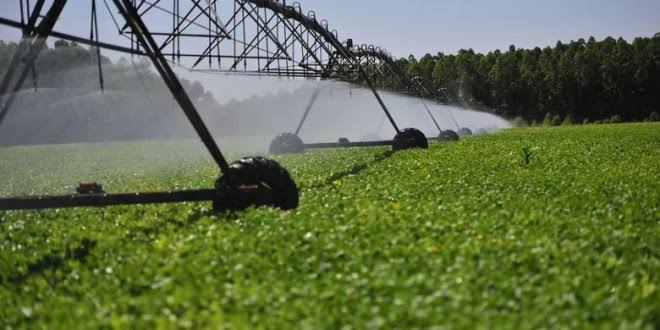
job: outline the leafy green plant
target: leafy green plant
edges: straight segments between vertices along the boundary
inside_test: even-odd
[[[559,126],[563,123],[562,122],[561,116],[557,115],[554,115],[552,118],[551,122],[551,126]]]
[[[599,126],[540,127],[505,131],[452,144],[432,143],[428,150],[414,150],[390,154],[387,147],[317,151],[301,155],[279,156],[275,159],[287,168],[301,188],[301,207],[293,212],[262,208],[229,214],[211,213],[209,203],[194,203],[32,211],[8,211],[0,223],[0,324],[5,328],[394,328],[403,326],[413,328],[654,328],[660,306],[658,238],[660,229],[657,219],[660,196],[660,131],[658,123]],[[211,187],[219,173],[203,147],[192,141],[150,141],[89,145],[71,145],[0,148],[0,195],[70,193],[79,179],[97,180],[110,192]],[[512,166],[512,147],[522,141],[543,151],[543,163],[532,157],[532,166]]]
[[[611,117],[609,121],[612,124],[617,124],[622,122],[622,117],[619,115],[615,115]]]
[[[546,113],[546,114],[543,120],[543,126],[552,126],[553,116],[551,113]]]
[[[660,121],[660,114],[657,113],[659,112],[654,111],[652,112],[651,112],[648,119],[652,122],[656,122]]]
[[[532,156],[535,154],[535,151],[528,147],[523,147],[522,150],[521,154],[522,156],[522,161],[525,165],[529,165],[531,161]]]
[[[512,121],[513,126],[518,127],[527,127],[529,126],[527,122],[520,116],[516,116]]]

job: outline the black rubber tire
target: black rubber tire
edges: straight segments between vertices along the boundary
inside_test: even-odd
[[[458,130],[457,134],[462,137],[465,136],[469,136],[473,134],[471,130],[469,128],[465,127],[463,127]]]
[[[338,143],[341,144],[349,144],[350,142],[351,141],[347,138],[339,138]]]
[[[438,136],[438,138],[442,141],[458,141],[460,138],[458,134],[455,131],[451,130],[443,130]]]
[[[302,153],[305,151],[305,147],[303,141],[296,135],[292,133],[282,133],[275,138],[271,143],[269,149],[269,153],[277,155],[282,154],[289,154]]]
[[[298,188],[288,172],[276,162],[263,157],[247,157],[235,162],[230,165],[229,172],[224,174],[216,183],[217,196],[213,203],[213,207],[215,211],[242,210],[252,206],[272,206],[285,210],[296,209],[299,204]],[[268,196],[268,198],[257,198],[253,195],[247,196],[239,191],[240,186],[258,186],[262,196]]]
[[[413,128],[406,128],[394,137],[393,142],[393,150],[395,151],[416,148],[428,149],[428,141],[426,137],[420,130]]]

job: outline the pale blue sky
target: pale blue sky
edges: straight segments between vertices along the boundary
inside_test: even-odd
[[[557,40],[567,41],[592,35],[599,39],[609,36],[631,39],[637,36],[651,36],[660,31],[660,0],[430,0],[300,0],[304,11],[312,9],[317,12],[317,17],[328,19],[330,27],[339,31],[342,38],[352,37],[360,43],[371,43],[389,49],[395,56],[420,55],[439,52],[454,53],[463,48],[472,48],[478,51],[485,52],[496,49],[506,49],[511,44],[521,47],[529,47],[554,45]],[[65,30],[79,28],[84,36],[88,32],[89,0],[70,0]],[[0,0],[0,17],[14,16],[7,12],[17,12],[18,0]],[[8,32],[3,28],[0,32],[0,38],[8,38]]]
[[[440,51],[453,54],[462,48],[472,48],[478,51],[485,52],[496,49],[505,49],[512,44],[524,48],[529,47],[554,45],[557,40],[568,41],[592,35],[599,39],[609,36],[631,39],[637,36],[651,36],[660,31],[660,0],[434,0],[332,0],[304,0],[303,4],[314,8],[343,34],[349,33],[359,40],[367,40],[387,48],[399,57],[412,53],[418,55]]]

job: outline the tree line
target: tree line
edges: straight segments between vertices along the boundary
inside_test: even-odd
[[[0,146],[15,145],[90,142],[129,140],[179,138],[195,137],[195,132],[159,75],[154,72],[148,59],[139,57],[113,60],[101,55],[102,85],[98,65],[99,58],[95,49],[60,40],[42,50],[28,75],[0,128]],[[182,79],[179,80],[202,115],[213,115],[217,122],[223,123],[226,117],[212,93],[206,90],[200,82]],[[0,79],[4,75],[18,47],[16,42],[0,42]],[[11,86],[17,81],[15,76]]]
[[[628,121],[657,120],[660,109],[660,33],[650,38],[636,38],[630,43],[623,39],[606,38],[598,42],[592,37],[587,40],[581,39],[567,43],[558,42],[554,47],[522,49],[512,46],[505,52],[498,50],[483,54],[467,49],[460,50],[457,54],[427,54],[419,59],[411,56],[397,60],[396,64],[413,80],[421,83],[441,102],[489,111],[510,119],[517,118],[518,122],[575,123],[602,121]],[[36,62],[34,74],[29,76],[23,88],[58,87],[87,89],[100,88],[99,76],[96,67],[98,59],[94,50],[61,40],[42,52]],[[147,60],[132,62],[122,58],[116,64],[103,56],[101,60],[105,78],[105,88],[112,90],[141,91],[162,90],[164,86],[158,77],[150,70]],[[211,94],[198,82],[189,82],[182,78],[182,83],[193,99],[200,101],[211,107],[219,106]],[[0,74],[6,70],[18,44],[0,41]],[[383,79],[393,83],[397,79]]]
[[[558,42],[554,47],[522,49],[512,46],[505,52],[497,50],[485,54],[477,53],[471,49],[461,50],[456,54],[427,54],[420,59],[411,56],[398,60],[397,64],[412,78],[423,83],[438,100],[490,111],[508,118],[524,119],[528,123],[546,121],[584,122],[595,121],[628,121],[657,120],[660,109],[660,33],[650,38],[635,38],[631,44],[623,39],[607,38],[598,42],[592,37],[587,40],[581,39],[567,43]]]
[[[98,58],[96,49],[81,46],[77,43],[59,40],[53,43],[53,47],[46,46],[40,53],[35,62],[34,69],[30,73],[21,88],[23,90],[33,88],[37,90],[41,88],[74,88],[83,91],[101,90],[102,86],[100,76],[104,77],[103,88],[112,91],[124,91],[137,92],[145,94],[151,91],[165,91],[165,86],[161,79],[151,68],[150,61],[143,57],[129,60],[123,57],[115,62],[104,56],[100,57],[102,74],[98,70]],[[193,101],[218,108],[219,105],[211,92],[205,90],[202,84],[197,81],[191,81],[181,78],[181,83]],[[4,75],[18,46],[16,42],[5,42],[0,39],[0,79]]]

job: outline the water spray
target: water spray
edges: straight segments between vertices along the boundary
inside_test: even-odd
[[[207,2],[206,8],[194,0],[170,0],[172,10],[164,7],[166,1],[147,1],[138,5],[131,0],[103,1],[124,42],[131,42],[128,47],[120,42],[110,44],[101,42],[96,2],[92,1],[90,38],[52,30],[68,0],[52,0],[46,13],[42,10],[46,2],[39,0],[27,19],[21,13],[21,22],[0,16],[0,24],[22,30],[25,34],[0,85],[0,125],[49,37],[72,41],[96,48],[101,90],[105,90],[100,50],[105,49],[148,58],[222,173],[215,187],[207,190],[120,195],[89,193],[38,202],[34,199],[16,200],[0,200],[0,208],[33,206],[37,207],[105,205],[198,200],[212,200],[216,209],[238,209],[251,205],[270,205],[287,209],[298,205],[297,189],[288,173],[275,162],[264,158],[253,157],[229,164],[173,69],[172,62],[193,71],[203,61],[208,60],[208,72],[256,76],[267,75],[289,79],[314,79],[349,82],[367,88],[376,100],[384,116],[373,118],[390,124],[395,134],[392,140],[360,142],[341,141],[322,144],[304,144],[298,135],[317,101],[319,91],[312,96],[294,133],[279,134],[270,145],[296,152],[308,149],[329,147],[336,148],[387,145],[396,150],[428,147],[428,140],[419,129],[400,127],[377,88],[386,79],[396,79],[399,83],[398,93],[426,97],[430,95],[424,87],[408,78],[386,51],[373,46],[356,47],[351,39],[341,42],[337,31],[330,29],[327,20],[318,20],[313,12],[304,14],[299,4],[292,5],[272,0],[230,0],[219,10],[223,4]],[[172,21],[172,31],[153,33],[143,17],[161,14]],[[440,125],[425,102],[424,107],[441,134]],[[19,0],[22,6],[27,0]],[[456,124],[450,110],[449,115]],[[16,82],[11,89],[10,82]]]

